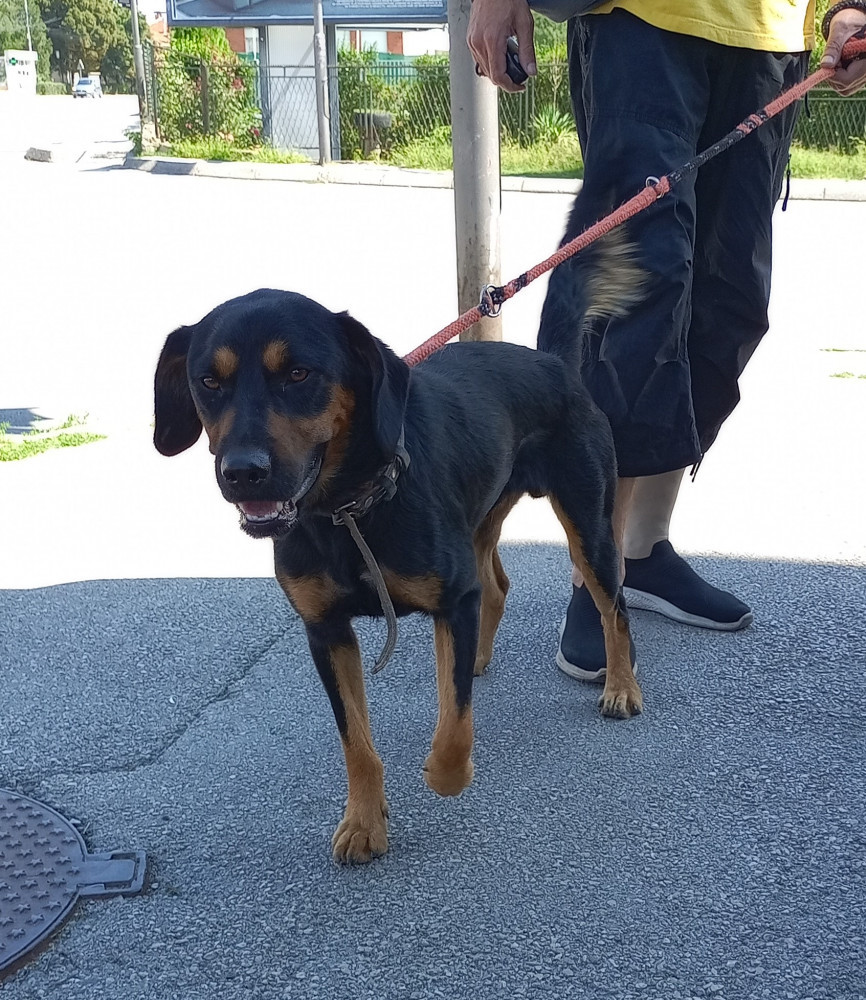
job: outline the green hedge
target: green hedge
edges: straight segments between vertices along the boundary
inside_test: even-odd
[[[257,67],[240,61],[234,54],[230,59],[207,60],[171,50],[157,61],[156,72],[159,133],[163,140],[170,142],[213,135],[230,144],[246,148],[261,144],[261,114],[256,95]]]
[[[50,81],[38,81],[36,85],[36,91],[37,95],[65,95],[69,93],[69,89],[67,85],[63,83]]]

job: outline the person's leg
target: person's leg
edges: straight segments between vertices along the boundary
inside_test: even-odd
[[[738,378],[767,329],[772,249],[772,217],[781,187],[797,110],[793,107],[705,166],[699,173],[695,190],[697,210],[691,320],[688,337],[694,415],[703,455],[713,443],[723,422],[739,402]],[[741,600],[701,579],[674,550],[667,537],[682,475],[680,471],[638,480],[624,536],[625,592],[629,606],[657,612],[685,624],[730,631],[745,627],[754,619],[750,609]],[[805,75],[805,55],[771,54],[716,47],[712,97],[699,146],[704,149]]]
[[[589,259],[578,253],[552,272],[538,334],[538,348],[561,356],[576,367],[596,404],[606,413],[613,432],[621,477],[649,475],[694,464],[701,454],[692,411],[690,377],[686,339],[690,318],[691,262],[695,223],[694,178],[685,178],[674,190],[624,225],[623,233],[634,249],[634,261],[645,273],[644,301],[626,317],[588,320],[573,313],[571,289],[585,283]],[[709,96],[701,42],[655,28],[620,10],[572,19],[569,42],[572,99],[584,160],[584,181],[567,223],[564,243],[638,193],[650,174],[663,175],[695,154]]]
[[[627,318],[580,325],[580,318],[568,314],[569,287],[582,280],[580,254],[552,273],[539,331],[538,345],[579,366],[582,379],[612,425],[621,478],[617,499],[618,544],[628,523],[632,489],[647,476],[680,469],[697,461],[701,452],[693,416],[686,338],[690,319],[691,265],[695,220],[693,179],[685,179],[673,192],[628,223],[626,236],[636,245],[637,262],[647,271],[646,301]],[[566,241],[638,192],[649,174],[662,175],[689,159],[696,151],[709,97],[705,43],[663,32],[620,10],[608,15],[590,15],[570,23],[569,41],[572,97],[585,166],[584,186],[568,221]],[[591,598],[575,572],[572,598],[562,632],[557,662],[568,674],[588,680],[604,680],[604,644],[600,621]]]
[[[674,550],[669,540],[670,523],[685,469],[637,479],[623,537],[625,596],[629,607],[656,612],[684,624],[725,631],[736,631],[749,625],[753,619],[751,609],[736,597],[702,579]]]
[[[781,192],[798,106],[791,106],[701,169],[696,182],[697,215],[691,323],[687,337],[695,420],[703,456],[713,443],[722,424],[740,401],[738,379],[768,328],[768,308],[771,282],[773,214]],[[808,65],[807,54],[780,54],[723,49],[701,147],[709,146],[750,114],[802,79]]]
[[[622,553],[627,560],[648,558],[651,554],[654,546],[658,542],[668,540],[671,519],[685,469],[680,469],[636,479],[632,503],[624,527],[622,538]]]

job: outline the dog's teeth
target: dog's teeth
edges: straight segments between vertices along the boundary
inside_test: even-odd
[[[245,519],[251,522],[267,522],[278,518],[285,508],[285,503],[242,502],[237,505]]]

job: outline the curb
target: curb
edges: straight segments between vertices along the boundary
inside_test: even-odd
[[[364,163],[298,164],[275,164],[200,160],[163,157],[144,157],[126,156],[123,167],[152,173],[230,179],[273,180],[309,183],[330,183],[398,187],[435,188],[453,188],[452,171],[429,171]],[[837,179],[791,179],[789,198],[793,200],[851,202],[866,201],[866,181],[853,181]],[[501,190],[512,192],[565,194],[574,195],[582,186],[581,180],[508,176],[501,178]]]

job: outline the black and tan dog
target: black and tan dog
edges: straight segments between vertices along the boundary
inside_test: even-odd
[[[412,370],[347,313],[336,314],[300,294],[261,289],[221,305],[197,324],[175,330],[167,339],[157,366],[155,447],[167,456],[193,446],[204,425],[216,463],[216,476],[223,496],[239,508],[242,528],[252,536],[273,538],[277,579],[306,626],[312,656],[336,716],[348,773],[348,804],[332,840],[335,858],[362,862],[387,850],[387,810],[381,761],[371,740],[359,647],[351,624],[353,617],[382,615],[381,603],[361,555],[347,528],[333,522],[333,512],[357,500],[379,499],[357,523],[378,564],[398,616],[421,611],[434,621],[439,715],[424,773],[428,785],[441,795],[458,795],[473,780],[471,682],[489,663],[509,584],[496,550],[502,522],[521,494],[548,495],[565,530],[572,560],[581,569],[603,618],[608,666],[600,704],[603,714],[626,718],[641,710],[641,693],[632,671],[628,622],[619,584],[619,562],[611,527],[616,465],[609,426],[558,358],[502,342],[449,345]]]

